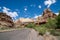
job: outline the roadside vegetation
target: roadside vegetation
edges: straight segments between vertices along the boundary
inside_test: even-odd
[[[46,33],[46,32],[50,32],[52,35],[56,35],[60,36],[60,13],[59,11],[59,15],[55,18],[54,19],[50,18],[47,19],[48,22],[45,24],[40,25],[36,25],[33,23],[28,24],[26,27],[28,28],[32,28],[39,32],[40,35],[42,35]]]

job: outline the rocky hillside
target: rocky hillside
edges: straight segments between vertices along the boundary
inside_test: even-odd
[[[0,27],[5,27],[3,26],[8,27],[13,27],[14,24],[12,18],[4,13],[0,13]]]
[[[55,18],[57,15],[52,12],[49,8],[48,8],[44,10],[43,13],[42,17],[46,18],[44,19],[51,18]]]
[[[34,21],[33,19],[27,18],[21,18],[19,19],[14,22],[16,27],[17,26],[23,27],[28,24],[31,23],[35,22]]]
[[[48,8],[44,10],[42,16],[39,16],[37,17],[35,22],[39,24],[40,26],[40,24],[44,24],[48,22],[47,19],[50,18],[55,18],[57,15],[52,12],[49,8]]]
[[[15,20],[15,24],[19,24],[20,26],[20,24],[27,25],[29,23],[34,23],[38,25],[47,23],[48,22],[47,19],[50,18],[55,18],[57,15],[52,12],[49,8],[48,8],[44,10],[42,16],[39,16],[35,19],[31,19],[27,18],[29,19],[25,18],[21,18],[16,21]]]

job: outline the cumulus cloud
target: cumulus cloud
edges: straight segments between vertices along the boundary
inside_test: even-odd
[[[27,11],[27,8],[24,8],[24,11]]]
[[[18,12],[15,11],[11,12],[11,9],[4,7],[3,7],[2,11],[11,17],[13,18],[11,19],[16,19],[17,15],[18,17]]]
[[[0,8],[1,10],[1,6]]]
[[[55,13],[57,15],[60,13]]]
[[[37,15],[33,18],[37,18],[38,16]]]
[[[29,5],[32,7],[33,7],[37,6],[34,4]]]
[[[35,15],[34,18],[37,18],[43,16],[41,15]]]
[[[38,8],[41,8],[41,5],[39,5]]]
[[[44,1],[44,4],[47,5],[48,9],[52,4],[56,3],[56,0],[48,0]]]

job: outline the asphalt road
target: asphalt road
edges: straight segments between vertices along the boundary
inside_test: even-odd
[[[27,39],[30,32],[32,32],[28,29],[24,29],[22,30],[18,30],[7,32],[0,32],[0,40],[29,40]]]
[[[41,36],[38,37],[37,35],[39,34],[35,31],[30,29],[23,29],[21,30],[16,30],[8,32],[0,32],[0,40],[43,40],[45,39]],[[57,40],[60,40],[60,37],[56,37],[59,39]]]

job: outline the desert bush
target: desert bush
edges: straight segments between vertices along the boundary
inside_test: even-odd
[[[30,23],[25,27],[29,28],[33,28],[37,26],[33,23]]]
[[[60,29],[60,12],[59,10],[59,14],[56,18],[57,22],[56,25],[57,25],[56,29]]]
[[[46,31],[48,31],[46,27],[35,27],[34,29],[39,32],[39,35],[41,35],[45,34]]]
[[[55,36],[60,36],[60,31],[58,31],[53,29],[49,31],[51,32],[50,33]]]
[[[49,22],[45,24],[45,28],[46,27],[50,29],[55,29],[56,27],[56,19],[49,19],[51,18],[47,19],[48,21]]]

